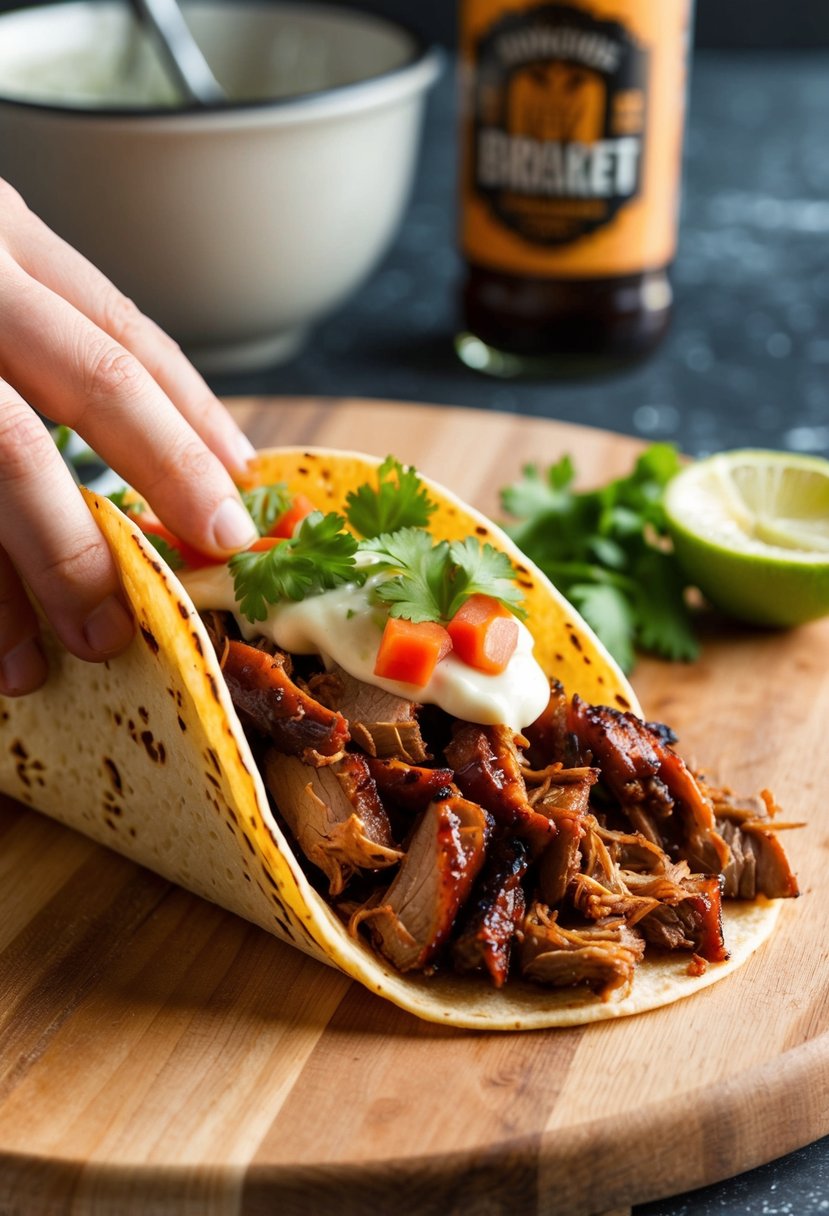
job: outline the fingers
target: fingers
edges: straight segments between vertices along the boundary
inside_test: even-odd
[[[49,417],[78,431],[94,449],[150,501],[155,511],[174,532],[204,552],[221,557],[250,543],[257,534],[227,470],[201,439],[138,359],[60,296],[29,277],[10,258],[0,262],[0,311],[4,318],[4,344],[0,352],[0,372],[29,401]]]
[[[254,452],[252,445],[173,340],[148,318],[96,268],[31,213],[26,213],[25,240],[18,239],[13,245],[15,260],[26,272],[84,315],[137,359],[206,444],[233,473],[242,473]]]
[[[133,622],[120,597],[119,577],[109,550],[48,433],[24,400],[8,385],[0,382],[0,679],[4,691],[13,694],[29,691],[44,679],[45,669],[36,641],[37,623],[20,578],[28,585],[66,647],[83,659],[103,660],[121,651],[132,637]]]
[[[38,641],[38,626],[34,611],[8,555],[0,548],[0,693],[9,696],[20,695],[34,690],[42,684],[47,674],[46,662]]]

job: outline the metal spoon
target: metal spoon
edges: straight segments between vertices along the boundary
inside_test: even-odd
[[[141,25],[152,33],[169,73],[174,79],[186,101],[207,107],[227,101],[227,95],[216,79],[188,27],[176,0],[129,0]]]

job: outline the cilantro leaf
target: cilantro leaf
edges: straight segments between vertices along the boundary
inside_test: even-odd
[[[184,567],[185,563],[181,553],[163,538],[150,532],[145,532],[144,537],[163,559],[172,570],[177,570]]]
[[[233,556],[228,563],[234,578],[234,587],[241,613],[252,622],[266,619],[269,605],[285,600],[297,601],[333,588],[343,583],[364,581],[365,572],[357,569],[354,558],[358,546],[355,538],[344,529],[344,518],[336,513],[313,512],[303,520],[296,536],[261,552],[246,551]]]
[[[626,671],[633,667],[634,645],[671,659],[691,659],[696,653],[691,617],[684,599],[685,581],[671,551],[663,502],[664,487],[681,467],[678,451],[672,444],[653,444],[637,458],[630,473],[589,492],[573,490],[574,467],[566,456],[543,473],[535,466],[524,468],[521,480],[501,490],[502,505],[515,521],[506,528],[519,546],[579,609]]]
[[[446,612],[447,619],[451,619],[464,602],[474,594],[484,594],[501,602],[515,614],[523,619],[526,615],[522,605],[522,596],[515,582],[515,571],[507,555],[487,543],[482,545],[476,538],[469,537],[464,540],[452,542],[449,547],[454,568],[450,585],[453,595]]]
[[[699,645],[694,635],[691,615],[684,597],[685,582],[678,570],[671,554],[652,549],[642,554],[634,570],[633,599],[639,624],[639,642],[643,649],[656,652],[670,659],[680,661],[692,661],[699,656]]]
[[[268,535],[276,522],[291,507],[292,497],[285,483],[277,483],[270,485],[257,487],[253,489],[240,491],[242,500],[262,537]]]
[[[389,576],[375,585],[373,592],[375,599],[389,607],[390,615],[417,622],[450,620],[465,601],[475,594],[486,594],[502,602],[516,615],[523,616],[520,594],[515,584],[515,572],[507,556],[487,544],[482,545],[475,537],[450,543],[444,540],[435,543],[429,533],[419,528],[408,528],[365,540],[360,549],[378,554],[382,560],[370,569],[375,573],[385,573]]]
[[[431,515],[437,508],[413,467],[403,465],[389,454],[377,469],[377,487],[364,483],[347,495],[347,519],[350,526],[363,537],[371,538],[413,527],[425,527]]]
[[[145,504],[139,499],[133,499],[131,489],[126,485],[110,493],[106,496],[112,503],[122,511],[133,516],[139,515],[145,511]]]
[[[412,527],[370,538],[361,544],[361,549],[380,554],[383,560],[370,568],[373,573],[388,573],[389,577],[378,583],[374,588],[373,595],[378,601],[389,606],[390,616],[405,618],[413,622],[438,621],[444,617],[447,592],[446,582],[449,572],[449,544],[444,540],[435,545],[430,534],[422,529]]]

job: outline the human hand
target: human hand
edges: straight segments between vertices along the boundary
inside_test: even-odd
[[[0,181],[0,588],[0,693],[19,695],[40,686],[47,674],[34,610],[24,588],[25,581],[66,648],[83,659],[100,662],[124,649],[133,634],[133,623],[121,596],[114,561],[47,429],[35,412],[77,431],[104,460],[149,501],[156,513],[177,535],[205,553],[222,556],[244,547],[257,533],[240,500],[229,471],[241,473],[254,450],[178,347],[88,262],[42,223],[7,183]]]

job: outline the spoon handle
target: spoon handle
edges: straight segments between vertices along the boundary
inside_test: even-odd
[[[207,106],[227,101],[225,92],[217,81],[190,30],[176,0],[130,0],[133,9],[141,24],[152,32],[170,73],[188,101]]]

